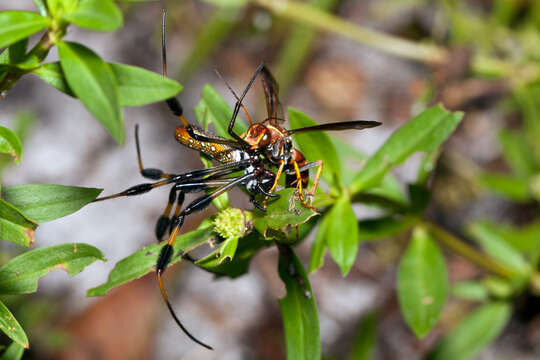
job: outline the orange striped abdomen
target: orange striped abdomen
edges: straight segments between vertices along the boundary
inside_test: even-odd
[[[182,127],[177,127],[175,136],[176,140],[185,146],[200,152],[222,163],[226,163],[238,161],[236,154],[237,150],[227,145],[208,142],[199,141],[190,136],[186,128]],[[216,139],[224,139],[215,135],[204,132],[203,130],[196,127],[192,127],[194,134]]]

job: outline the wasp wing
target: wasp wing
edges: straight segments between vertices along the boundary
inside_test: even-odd
[[[265,94],[265,98],[268,117],[270,124],[276,125],[285,121],[283,113],[283,109],[281,104],[279,100],[279,87],[275,79],[267,67],[264,65],[261,71],[261,76],[263,88]]]

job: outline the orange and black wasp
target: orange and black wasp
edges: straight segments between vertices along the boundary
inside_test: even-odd
[[[258,194],[268,197],[279,197],[274,191],[282,174],[286,174],[285,187],[296,187],[301,202],[306,206],[312,208],[305,200],[302,193],[309,180],[309,169],[319,166],[311,191],[307,194],[312,197],[319,181],[322,169],[322,161],[308,162],[300,151],[293,147],[291,136],[299,132],[363,129],[377,126],[381,124],[373,121],[361,121],[339,122],[291,130],[287,130],[280,125],[284,120],[282,108],[278,98],[279,91],[277,83],[267,67],[261,62],[240,97],[229,87],[237,101],[228,128],[228,132],[232,139],[219,137],[188,123],[183,114],[183,108],[176,98],[167,99],[166,103],[171,112],[179,118],[183,126],[177,128],[175,134],[177,141],[214,159],[222,164],[213,167],[180,174],[165,173],[161,170],[153,168],[145,168],[142,164],[137,125],[135,131],[138,164],[141,176],[157,181],[133,186],[124,191],[94,200],[99,201],[120,197],[139,195],[161,186],[172,185],[167,206],[156,224],[155,233],[159,242],[169,230],[168,242],[161,249],[156,265],[157,280],[163,298],[174,320],[189,338],[208,349],[213,349],[196,338],[185,328],[172,308],[163,284],[162,277],[173,256],[173,244],[180,231],[186,216],[209,206],[213,199],[237,186],[244,187],[250,195],[251,202],[262,211],[266,209],[255,200]],[[267,118],[258,123],[253,123],[242,101],[260,73],[266,100]],[[233,130],[240,108],[244,111],[249,122],[249,127],[246,133],[238,135]],[[162,53],[163,75],[167,77],[165,33],[165,13],[163,13],[162,26]],[[183,208],[186,193],[206,192],[204,194]],[[268,167],[277,167],[277,173],[272,172]]]

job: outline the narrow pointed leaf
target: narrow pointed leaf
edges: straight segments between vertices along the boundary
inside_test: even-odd
[[[531,197],[529,189],[529,183],[527,179],[514,175],[510,175],[494,173],[489,173],[483,173],[480,178],[480,184],[497,194],[505,198],[518,202],[527,202],[531,200]]]
[[[113,31],[121,27],[123,22],[122,13],[114,2],[107,0],[79,0],[78,5],[74,11],[63,15],[62,17],[69,22],[81,27],[93,30],[102,31]]]
[[[500,235],[490,230],[492,229],[481,222],[473,222],[468,227],[468,234],[475,239],[489,255],[502,264],[510,268],[517,273],[527,277],[531,270],[530,266],[520,253],[504,240]]]
[[[177,82],[171,79],[166,78],[161,75],[138,67],[114,63],[109,63],[118,83],[119,101],[122,106],[139,106],[165,100],[175,96],[182,90],[182,86]]]
[[[0,153],[5,153],[13,157],[16,163],[20,163],[21,158],[22,154],[22,145],[17,135],[12,131],[8,128],[0,125]]]
[[[461,322],[459,326],[452,331],[437,347],[433,354],[427,358],[430,360],[470,360],[475,359],[479,352],[497,338],[509,320],[511,313],[511,308],[509,304],[500,302],[497,302],[484,305],[476,310]]]
[[[210,254],[205,257],[201,259],[196,261],[196,265],[206,268],[211,268],[220,265],[224,262],[229,262],[233,260],[238,244],[239,238],[230,238],[232,239],[225,240],[221,246]]]
[[[22,355],[23,349],[29,347],[28,339],[23,329],[13,315],[5,305],[4,303],[0,301],[0,330],[6,334],[9,338],[13,340],[15,344],[20,348],[18,350],[16,346],[11,346],[0,356],[0,360],[3,358],[12,359],[6,355],[15,355],[19,353]],[[9,354],[5,354],[9,352]]]
[[[16,257],[0,267],[0,294],[25,294],[37,291],[38,279],[57,269],[65,270],[70,276],[74,276],[96,260],[105,260],[103,254],[96,248],[88,244],[76,243],[64,244],[31,250]]]
[[[88,109],[107,129],[118,143],[124,143],[124,127],[118,95],[118,88],[115,76],[109,64],[105,63],[100,57],[91,50],[81,44],[62,41],[57,44],[59,53],[61,66],[68,83],[70,87],[77,96]]]
[[[285,338],[287,353],[287,359],[304,360],[316,360],[321,358],[321,347],[318,316],[315,302],[309,280],[301,263],[290,247],[284,245],[280,245],[280,253],[278,270],[280,277],[285,284],[287,293],[285,297],[279,300],[285,332]]]
[[[365,166],[352,183],[351,190],[355,193],[368,189],[380,183],[386,173],[395,166],[403,162],[411,155],[416,152],[420,152],[431,153],[453,132],[463,117],[463,113],[450,113],[441,106],[437,105],[424,111],[397,130],[374,155],[370,157]]]
[[[35,75],[39,76],[43,81],[50,85],[54,87],[58,90],[70,96],[75,97],[75,95],[69,86],[66,80],[59,61],[58,62],[50,63],[44,64],[33,70],[32,71]]]
[[[102,296],[112,289],[144,275],[155,270],[155,266],[161,249],[165,243],[148,246],[129,256],[119,261],[109,275],[107,281],[103,284],[89,290],[86,296]],[[178,237],[173,245],[174,250],[173,254],[177,254],[181,250],[187,252],[209,240],[212,236],[213,230],[210,222],[205,222],[196,230],[182,235]],[[171,260],[171,265],[180,261],[182,257],[174,256]]]
[[[499,134],[499,140],[504,158],[515,174],[520,176],[527,177],[533,174],[536,170],[536,162],[527,144],[525,135],[520,132],[503,129]]]
[[[324,216],[321,221],[311,248],[310,262],[309,267],[310,274],[324,265],[324,257],[326,253],[328,246],[326,238],[328,231],[327,229],[329,225],[329,216]]]
[[[77,187],[48,184],[30,184],[5,187],[2,191],[5,199],[16,207],[27,217],[39,223],[53,220],[70,214],[78,210],[92,201],[101,193],[102,189]]]
[[[357,254],[359,242],[358,229],[357,221],[350,202],[348,195],[343,193],[326,216],[329,223],[326,229],[326,241],[333,259],[339,266],[344,277],[350,271],[355,261]]]
[[[47,27],[49,20],[46,18],[36,13],[24,11],[12,10],[0,12],[0,48],[7,46],[27,37]]]
[[[401,260],[398,271],[397,291],[402,314],[406,322],[416,335],[420,338],[424,337],[436,324],[446,301],[448,293],[448,277],[444,258],[435,243],[423,227],[415,227],[410,245]]]
[[[341,185],[340,172],[340,162],[335,147],[327,134],[321,131],[300,133],[293,136],[295,140],[298,144],[300,149],[310,162],[321,160],[323,161],[323,169],[322,176],[328,184],[332,184],[338,187]],[[307,115],[293,108],[289,108],[289,121],[292,129],[314,126],[318,124]]]
[[[15,342],[12,342],[10,346],[0,355],[0,360],[19,360],[22,358],[24,351],[24,347]]]

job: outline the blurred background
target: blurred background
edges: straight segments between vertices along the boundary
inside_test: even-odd
[[[260,61],[265,61],[280,83],[282,104],[300,109],[320,122],[366,119],[383,122],[383,126],[359,133],[345,132],[338,134],[359,150],[370,155],[400,126],[428,104],[441,100],[448,109],[466,111],[466,117],[455,134],[447,142],[432,183],[434,194],[428,217],[458,235],[470,219],[480,217],[516,224],[531,224],[538,218],[538,190],[516,195],[511,189],[478,181],[484,172],[511,173],[514,169],[501,157],[500,132],[535,127],[540,108],[537,84],[540,74],[540,7],[535,0],[511,0],[426,1],[420,0],[308,0],[304,1],[350,23],[422,44],[436,44],[426,54],[388,42],[367,43],[350,36],[310,28],[275,12],[266,0],[235,9],[197,0],[193,1],[120,2],[126,24],[114,33],[97,33],[70,26],[66,40],[83,42],[107,61],[127,63],[161,73],[160,24],[162,7],[167,9],[167,36],[169,75],[185,87],[179,96],[189,120],[195,121],[191,110],[198,101],[203,84],[212,83],[232,106],[235,100],[213,69],[218,69],[237,92],[243,89]],[[174,307],[192,333],[218,350],[212,353],[190,341],[174,324],[161,300],[153,275],[130,283],[101,298],[86,298],[86,291],[104,282],[116,262],[144,246],[154,242],[153,226],[166,205],[168,190],[158,189],[146,195],[91,204],[75,214],[38,227],[35,247],[75,241],[92,244],[102,250],[109,261],[92,265],[73,278],[58,270],[40,281],[38,294],[4,300],[28,333],[31,346],[24,359],[281,359],[285,358],[283,331],[278,301],[285,291],[276,273],[277,253],[273,248],[262,251],[251,264],[249,274],[235,280],[218,279],[187,264],[173,267],[165,275]],[[78,101],[66,96],[31,75],[24,77],[0,102],[0,124],[22,131],[25,153],[21,164],[3,169],[2,184],[50,183],[103,188],[108,195],[144,181],[138,171],[133,133],[135,124],[139,124],[144,165],[177,173],[202,167],[197,153],[176,143],[173,130],[180,124],[162,103],[125,110],[126,144],[120,147]],[[455,300],[449,301],[438,327],[422,340],[417,340],[403,322],[396,297],[395,280],[397,262],[406,244],[406,237],[362,244],[356,265],[345,279],[330,258],[311,278],[318,306],[324,355],[329,359],[346,359],[365,316],[377,316],[375,359],[421,359],[471,305]],[[526,293],[503,336],[481,354],[480,359],[537,359],[540,355],[540,320],[537,297]],[[460,257],[448,257],[451,280],[473,279],[479,271]],[[264,116],[263,94],[258,83],[245,104],[255,120]],[[414,178],[420,157],[414,157],[395,172],[402,184]],[[31,1],[3,0],[0,9],[34,9]],[[183,230],[192,230],[215,210],[210,209],[189,218]],[[239,190],[230,194],[232,205],[251,207]],[[297,248],[302,261],[308,263],[311,238]],[[2,241],[2,256],[7,259],[21,250]],[[358,217],[377,213],[377,208],[357,207]],[[55,47],[47,59],[57,60]]]

